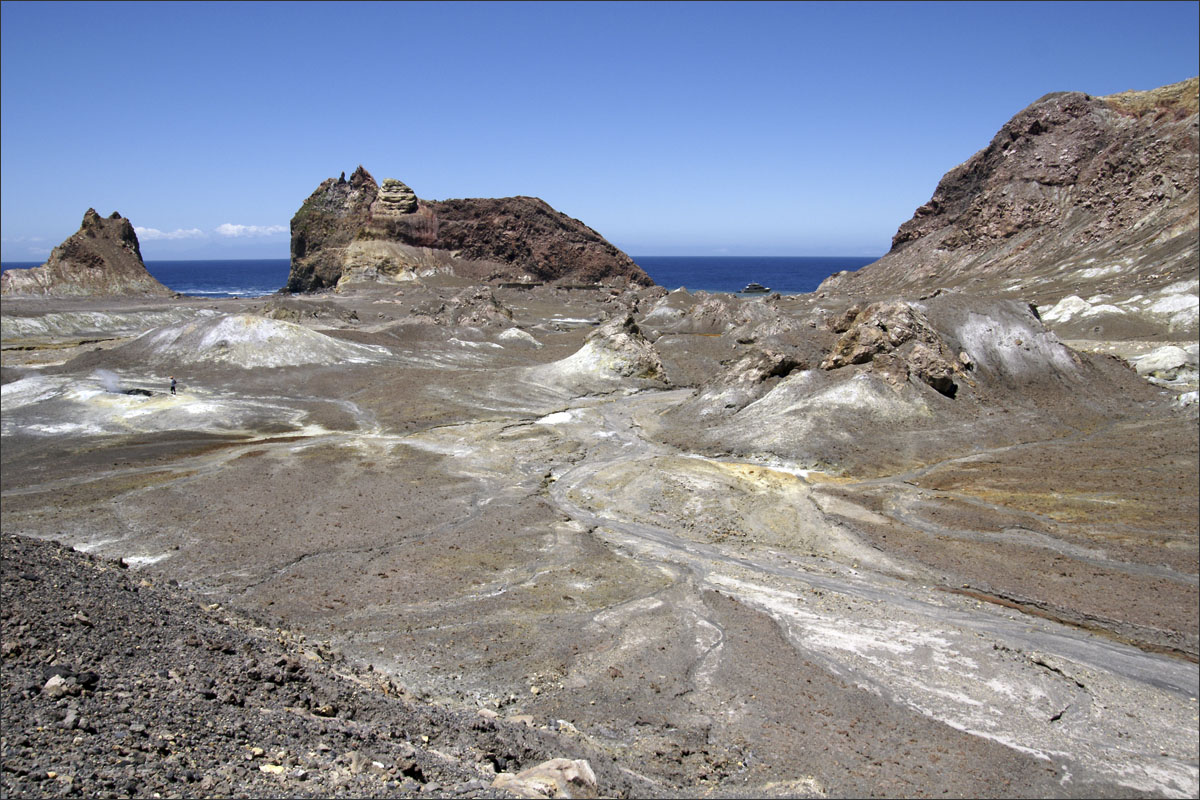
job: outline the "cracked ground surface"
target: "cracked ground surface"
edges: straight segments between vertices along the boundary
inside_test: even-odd
[[[58,540],[126,563],[149,582],[175,581],[191,595],[327,642],[439,708],[489,710],[554,734],[566,724],[631,781],[607,791],[696,795],[1194,796],[1197,791],[1196,419],[1158,403],[1109,414],[1063,435],[1021,438],[880,475],[815,470],[809,465],[690,447],[672,410],[692,394],[691,387],[579,389],[546,369],[579,349],[593,321],[612,310],[603,297],[561,292],[503,297],[542,348],[492,347],[494,332],[378,323],[327,334],[389,349],[382,363],[251,370],[194,367],[177,398],[68,397],[105,364],[132,386],[156,387],[133,366],[88,343],[64,366],[4,373],[3,532]],[[695,336],[663,341],[664,360],[676,376],[710,373],[733,337]],[[365,294],[338,299],[366,319],[403,310]],[[151,421],[191,413],[191,427]],[[35,388],[43,401],[12,402]]]

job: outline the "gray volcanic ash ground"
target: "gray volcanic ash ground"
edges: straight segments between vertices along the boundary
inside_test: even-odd
[[[647,289],[480,289],[448,277],[265,300],[5,300],[3,387],[3,784],[6,795],[505,795],[537,785],[529,769],[563,757],[540,778],[575,796],[895,796],[1194,796],[1197,792],[1197,428],[1194,342],[1063,342],[1025,305],[949,293],[875,303],[821,295],[743,299]]]

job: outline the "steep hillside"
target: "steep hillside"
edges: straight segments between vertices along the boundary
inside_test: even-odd
[[[1088,306],[1109,305],[1108,317],[1141,316],[1143,325],[1180,334],[1195,331],[1195,300],[1198,251],[1198,89],[1200,81],[1196,78],[1150,91],[1095,97],[1076,92],[1053,93],[1040,98],[1005,124],[987,147],[943,177],[930,200],[898,229],[888,255],[856,272],[835,275],[822,284],[822,290],[865,294],[920,293],[940,288],[1006,294],[1050,306],[1074,294]],[[1173,307],[1155,318],[1153,304]],[[1191,315],[1173,313],[1190,305]]]

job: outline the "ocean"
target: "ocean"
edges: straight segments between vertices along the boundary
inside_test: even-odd
[[[684,287],[691,291],[738,292],[752,281],[784,294],[806,293],[815,290],[823,279],[840,270],[853,270],[872,262],[877,257],[751,257],[633,256],[635,260],[657,284],[671,290]],[[147,270],[159,281],[174,291],[187,295],[213,297],[256,297],[274,293],[286,284],[289,272],[289,259],[146,261]],[[37,267],[41,262],[6,262],[0,265],[4,269]]]

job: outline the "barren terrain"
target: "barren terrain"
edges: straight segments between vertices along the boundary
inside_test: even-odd
[[[258,792],[301,794],[492,793],[495,776],[559,756],[589,760],[602,795],[811,796],[1195,796],[1197,792],[1197,420],[1192,371],[1156,387],[1097,341],[1068,348],[1018,305],[943,295],[876,312],[906,315],[913,337],[843,367],[832,354],[870,341],[869,314],[834,295],[727,299],[636,288],[479,290],[447,277],[298,297],[113,301],[5,299],[3,320],[4,784],[6,793]],[[274,665],[276,641],[314,654],[305,667],[336,683],[335,667],[361,678],[315,694],[242,691],[240,704],[200,705],[189,711],[244,747],[289,750],[294,760],[282,772],[229,770],[227,755],[192,755],[177,784],[145,777],[172,755],[150,749],[119,781],[89,740],[129,729],[128,715],[188,670],[189,651],[144,631],[183,612],[132,613],[102,641],[80,635],[72,614],[111,614],[114,574],[173,609],[192,602],[222,610],[202,624],[255,635],[234,645]],[[407,710],[459,743],[439,770],[411,768],[440,746],[413,727],[372,728],[374,772],[328,742],[332,725],[362,735],[400,687]],[[33,574],[67,557],[11,537],[55,540],[112,562],[81,561],[102,578],[61,585],[60,621]],[[42,688],[43,670],[65,663],[100,675],[99,687],[53,698]],[[241,720],[289,719],[283,734],[237,728]],[[87,726],[56,727],[54,708],[88,718]],[[151,671],[140,688],[117,676],[141,664]],[[124,636],[131,650],[111,651],[107,641]]]

